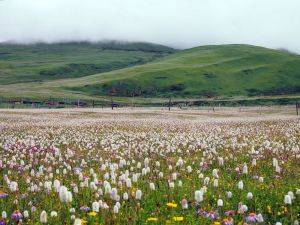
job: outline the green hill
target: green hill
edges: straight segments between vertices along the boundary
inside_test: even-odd
[[[79,91],[91,95],[105,95],[112,94],[118,96],[169,97],[205,97],[228,96],[248,96],[271,95],[279,95],[300,93],[300,57],[289,53],[259,47],[244,45],[224,45],[222,46],[210,46],[200,47],[182,51],[148,64],[115,71],[105,75],[95,75],[91,77],[87,77],[82,84],[76,85],[68,89]]]
[[[76,42],[71,42],[67,43],[48,44],[40,43],[28,45],[24,45],[4,43],[0,44],[0,83],[3,84],[38,81],[53,80],[65,78],[80,77],[97,73],[100,73],[135,65],[143,64],[170,53],[174,52],[174,49],[164,46],[146,43],[130,43],[108,42],[98,43]]]
[[[43,51],[44,59],[36,63],[36,59],[29,63],[28,67],[23,65],[23,69],[34,70],[32,64],[37,63],[39,72],[34,75],[30,75],[28,81],[35,82],[23,83],[24,78],[13,68],[9,77],[2,67],[9,66],[6,53],[1,55],[1,82],[5,81],[0,87],[0,95],[13,97],[46,98],[52,97],[61,98],[102,99],[112,95],[124,100],[133,96],[138,99],[157,99],[170,97],[179,99],[230,98],[246,98],[258,96],[298,96],[300,92],[300,56],[283,51],[269,49],[261,47],[246,45],[227,45],[205,46],[179,51],[162,46],[140,44],[143,48],[137,44],[126,45],[114,43],[107,49],[102,43],[99,54],[107,53],[105,57],[97,57],[95,47],[75,51],[70,46],[69,53],[61,57],[57,55],[61,45],[47,46],[51,49],[49,54],[50,62],[47,54]],[[61,64],[67,65],[92,63],[92,59],[101,64],[107,63],[108,69],[99,71],[84,67],[69,73],[62,72],[56,75],[46,74],[40,71],[56,71],[60,66],[56,65],[56,59]],[[113,63],[118,58],[118,67]],[[32,53],[32,57],[36,57],[36,53]]]

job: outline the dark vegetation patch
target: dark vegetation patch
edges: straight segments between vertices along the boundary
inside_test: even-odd
[[[282,95],[291,94],[295,94],[300,92],[300,85],[296,86],[291,86],[275,87],[268,89],[261,90],[253,88],[245,89],[248,93],[248,96],[252,96],[269,95]]]
[[[213,73],[205,73],[203,74],[206,78],[210,79],[218,77]]]
[[[160,76],[158,77],[154,77],[154,79],[164,79],[168,78],[164,76]]]
[[[53,69],[45,70],[40,71],[40,75],[47,76],[71,77],[78,77],[95,74],[98,73],[107,72],[135,65],[137,65],[145,63],[146,61],[142,59],[138,59],[136,60],[128,63],[124,62],[113,62],[109,64],[91,64],[75,63],[67,64],[66,66],[54,68]]]

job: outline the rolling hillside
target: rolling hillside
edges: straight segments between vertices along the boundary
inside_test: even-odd
[[[48,80],[55,80],[65,78],[69,78],[80,77],[97,73],[105,72],[135,65],[143,64],[170,53],[174,52],[174,49],[164,46],[145,43],[128,43],[108,42],[98,43],[77,42],[48,44],[41,43],[30,45],[24,45],[4,43],[0,45],[0,84],[8,84],[24,82],[38,82]]]
[[[175,98],[179,99],[232,98],[236,97],[243,98],[267,96],[298,96],[300,92],[300,56],[286,52],[248,45],[227,45],[205,46],[179,51],[162,46],[155,46],[159,49],[152,50],[139,48],[135,49],[116,44],[117,51],[111,47],[107,50],[102,45],[100,54],[106,53],[106,56],[99,57],[95,56],[95,47],[75,52],[71,47],[68,54],[59,57],[56,50],[52,53],[50,62],[46,57],[37,67],[39,72],[28,76],[27,83],[23,82],[24,78],[16,70],[12,69],[9,77],[3,68],[9,64],[4,53],[1,57],[1,75],[0,96],[15,98],[19,97],[36,98],[47,98],[51,97],[77,99],[75,98],[100,100],[112,95],[124,100],[130,97],[145,99]],[[58,61],[67,65],[92,63],[92,59],[96,60],[98,64],[105,63],[109,65],[107,70],[94,71],[84,67],[69,73],[62,72],[56,75],[40,73],[43,66],[43,71],[58,71],[54,68],[62,68],[54,63]],[[90,59],[83,60],[82,57],[91,55]],[[29,64],[27,70],[37,68]],[[117,57],[118,67],[114,64]],[[54,45],[58,50],[60,45]],[[120,50],[121,46],[126,49]]]
[[[71,89],[92,95],[107,95],[111,93],[117,96],[121,96],[166,97],[181,97],[185,96],[192,97],[240,96],[279,95],[300,93],[300,57],[286,52],[271,50],[266,48],[243,45],[224,45],[222,46],[210,46],[200,47],[182,51],[148,64],[129,68],[112,72],[105,75],[96,75],[92,77],[86,77],[81,84],[73,86]]]

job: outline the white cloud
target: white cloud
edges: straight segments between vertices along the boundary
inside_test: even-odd
[[[109,0],[105,1],[101,0],[5,0],[0,2],[0,41],[30,42],[39,41],[51,42],[75,40],[81,41],[85,40],[90,41],[109,40],[142,41],[153,42],[183,48],[209,44],[244,43],[264,46],[274,48],[285,48],[300,53],[300,0],[294,0]]]

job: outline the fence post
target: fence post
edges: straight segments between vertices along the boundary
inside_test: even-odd
[[[298,101],[296,99],[296,111],[297,117],[299,114],[299,110]]]

